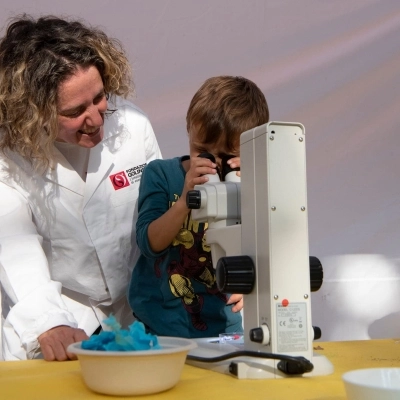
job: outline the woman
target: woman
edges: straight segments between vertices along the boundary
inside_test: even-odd
[[[132,91],[130,66],[119,42],[106,36],[104,32],[80,23],[50,16],[34,19],[25,15],[10,24],[0,43],[0,276],[2,299],[3,356],[6,360],[27,359],[43,356],[47,360],[64,360],[74,358],[66,350],[69,344],[86,338],[98,328],[104,318],[112,312],[125,327],[131,320],[131,312],[125,300],[126,287],[137,256],[135,235],[136,205],[141,172],[148,161],[162,157],[152,128],[146,116],[136,107],[125,99]]]

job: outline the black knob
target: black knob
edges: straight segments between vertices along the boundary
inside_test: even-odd
[[[313,340],[316,340],[321,338],[322,334],[321,329],[319,327],[315,326],[313,326],[314,335]]]
[[[219,290],[224,293],[230,293],[249,294],[253,289],[255,281],[255,268],[252,259],[248,256],[233,256],[229,257],[223,257],[218,260],[216,271],[216,279]]]
[[[199,190],[192,190],[187,193],[186,198],[186,203],[188,208],[191,209],[200,209],[201,205],[201,194]],[[214,164],[216,162],[215,158],[211,153],[203,152],[198,155],[198,157],[210,159]]]
[[[186,197],[186,203],[188,208],[191,209],[200,209],[201,205],[201,194],[199,190],[190,190],[192,191],[188,191]]]
[[[262,328],[258,327],[259,328],[254,328],[249,331],[249,336],[251,341],[257,343],[262,343],[264,339],[264,333]]]
[[[310,286],[311,292],[314,292],[319,290],[322,285],[323,281],[323,269],[320,261],[317,257],[311,256],[309,257],[310,273]]]

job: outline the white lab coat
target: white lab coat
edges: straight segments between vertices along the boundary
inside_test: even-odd
[[[2,298],[3,357],[7,360],[34,358],[39,353],[37,336],[55,326],[64,325],[82,328],[89,336],[108,313],[112,312],[121,320],[129,321],[132,314],[125,300],[127,287],[133,267],[138,256],[135,237],[136,207],[141,170],[147,162],[162,157],[151,126],[146,116],[132,104],[122,99],[117,99],[115,113],[105,119],[103,142],[91,149],[86,182],[84,182],[59,151],[54,147],[56,166],[44,175],[36,175],[29,164],[14,152],[8,157],[0,156],[0,275]]]

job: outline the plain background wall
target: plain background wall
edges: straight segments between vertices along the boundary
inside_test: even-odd
[[[35,15],[52,14],[77,17],[102,28],[110,35],[122,41],[134,68],[136,87],[135,103],[148,113],[165,158],[188,153],[185,118],[188,105],[195,92],[207,77],[225,74],[244,76],[255,81],[265,94],[270,107],[271,120],[302,122],[306,127],[310,253],[322,259],[328,256],[333,269],[331,256],[350,254],[378,254],[394,267],[393,280],[398,281],[400,265],[400,156],[400,3],[396,0],[298,0],[165,0],[113,0],[71,0],[64,2],[49,0],[1,0],[0,26],[4,26],[10,17],[25,12]]]

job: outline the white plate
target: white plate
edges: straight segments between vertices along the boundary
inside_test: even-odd
[[[342,377],[345,387],[348,400],[396,400],[400,399],[400,368],[372,368],[368,369],[364,369],[356,370],[345,373]]]

